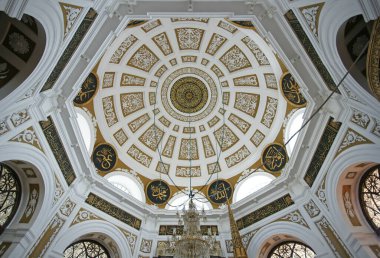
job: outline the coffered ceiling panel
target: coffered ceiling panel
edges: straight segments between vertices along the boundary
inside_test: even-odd
[[[113,145],[117,151],[119,160],[138,173],[149,179],[161,178],[169,183],[173,182],[179,186],[187,186],[189,175],[193,177],[193,186],[205,184],[211,175],[218,173],[219,177],[227,179],[237,175],[259,161],[264,147],[275,140],[281,130],[286,112],[287,103],[281,93],[278,84],[283,73],[280,64],[271,49],[254,29],[239,28],[225,19],[213,18],[163,18],[146,22],[141,25],[125,29],[115,40],[104,55],[96,71],[101,85],[94,99],[94,110],[100,131],[105,141]]]

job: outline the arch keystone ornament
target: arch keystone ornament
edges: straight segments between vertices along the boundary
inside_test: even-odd
[[[288,158],[285,147],[282,145],[278,143],[272,143],[265,148],[262,155],[262,163],[265,169],[271,172],[278,172],[284,168],[287,162]]]
[[[170,199],[171,195],[171,191],[169,185],[165,182],[161,180],[154,180],[149,183],[146,188],[146,194],[151,202],[155,204],[160,205],[165,203]]]
[[[117,155],[115,150],[112,145],[105,143],[104,143],[97,145],[92,154],[92,159],[94,164],[97,169],[103,172],[107,172],[113,169],[116,163],[117,159]]]

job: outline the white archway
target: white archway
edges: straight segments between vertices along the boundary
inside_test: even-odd
[[[128,244],[128,240],[118,228],[110,223],[105,221],[99,220],[95,220],[93,221],[88,221],[82,222],[71,227],[65,230],[61,230],[61,234],[57,236],[56,240],[52,244],[52,245],[46,254],[47,257],[49,253],[58,254],[63,254],[65,250],[68,246],[74,242],[87,234],[94,233],[98,233],[103,234],[111,238],[116,243],[119,254],[119,257],[132,258],[133,256],[130,248]]]
[[[35,173],[39,179],[40,187],[41,187],[39,197],[38,204],[31,221],[26,226],[22,227],[18,226],[19,234],[18,238],[13,240],[19,242],[19,246],[27,248],[37,239],[46,225],[46,219],[40,211],[47,211],[51,209],[55,191],[55,184],[54,171],[49,167],[49,162],[44,154],[33,147],[26,144],[18,143],[7,143],[0,145],[0,151],[2,154],[0,157],[0,162],[19,160],[33,165],[36,169]],[[18,220],[22,216],[27,204],[27,200],[25,199],[20,205],[14,221]],[[21,248],[16,251],[20,254],[28,250]],[[21,184],[25,187],[25,182]]]
[[[380,163],[379,152],[380,154],[380,147],[377,145],[360,145],[346,151],[343,155],[338,156],[332,163],[326,177],[326,197],[329,208],[330,207],[330,211],[335,219],[335,223],[339,224],[341,228],[347,228],[347,222],[340,218],[347,216],[344,212],[344,207],[342,210],[342,204],[339,200],[341,195],[337,193],[339,186],[341,175],[345,172],[347,168],[354,164],[366,162]],[[349,229],[345,233],[349,234]]]
[[[350,18],[360,14],[366,16],[362,7],[358,1],[354,1],[340,0],[334,2],[334,5],[329,6],[325,6],[321,13],[319,21],[319,27],[324,29],[319,31],[319,40],[320,48],[323,49],[324,55],[322,59],[326,64],[327,68],[331,71],[330,74],[335,77],[335,81],[339,81],[344,76],[347,71],[347,69],[340,57],[337,45],[337,39],[340,28]],[[365,95],[365,98],[374,98],[373,96],[363,89],[355,79],[349,74],[345,79],[345,86],[347,87],[358,96]],[[346,8],[349,3],[350,8]]]
[[[136,199],[142,202],[146,202],[146,198],[143,186],[135,177],[127,172],[114,171],[114,172],[109,173],[103,177],[112,185],[112,186],[125,192]],[[125,191],[121,188],[126,188],[127,191]],[[116,185],[113,183],[117,182],[117,184]],[[116,180],[112,180],[113,177]]]
[[[282,234],[291,236],[295,239],[306,244],[313,249],[314,252],[320,257],[324,256],[327,257],[331,257],[335,256],[329,250],[326,250],[326,244],[321,241],[321,239],[316,236],[313,231],[302,226],[294,223],[286,222],[274,222],[260,229],[252,238],[247,248],[247,253],[249,258],[254,258],[258,257],[261,249],[268,239],[276,235]]]
[[[35,93],[40,90],[36,86],[42,87],[43,84],[39,82],[46,80],[50,73],[46,71],[51,71],[60,55],[60,49],[63,45],[64,29],[62,14],[59,4],[56,2],[48,2],[41,0],[36,0],[34,1],[29,1],[25,9],[24,13],[29,15],[36,19],[43,27],[45,34],[45,48],[41,57],[37,65],[31,74],[19,85],[2,100],[5,107],[6,106],[14,106],[16,100],[21,98],[33,88]]]
[[[267,172],[259,172],[259,171],[253,173],[235,186],[235,188],[233,196],[233,203],[237,202],[258,191],[266,186],[272,182],[276,177]]]

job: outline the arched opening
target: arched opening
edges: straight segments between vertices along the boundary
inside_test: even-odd
[[[142,202],[146,201],[145,200],[144,192],[142,188],[136,180],[130,176],[124,173],[114,172],[105,177],[109,183],[111,183],[113,186],[127,194]]]
[[[286,146],[287,151],[289,156],[291,155],[296,143],[299,134],[295,135],[289,142],[288,141],[301,127],[303,123],[304,120],[305,108],[304,108],[297,110],[290,118],[285,130],[285,142],[288,142]]]
[[[275,179],[276,178],[272,175],[266,172],[256,172],[251,175],[245,179],[236,186],[233,198],[233,202],[237,202],[254,193],[258,191],[267,185]]]
[[[359,198],[361,209],[370,226],[371,226],[377,235],[380,235],[380,167],[379,165],[369,169],[361,178],[359,185]]]
[[[81,240],[79,241],[74,243],[69,246],[64,252],[64,257],[67,258],[91,258],[95,257],[100,258],[108,258],[112,257],[110,256],[108,251],[103,245],[96,241],[92,240]]]
[[[20,203],[21,193],[21,186],[20,181],[15,171],[10,167],[4,163],[0,163],[0,235],[12,220],[18,209]]]
[[[268,258],[274,258],[297,257],[308,258],[312,258],[316,256],[315,252],[308,246],[307,245],[300,242],[292,241],[284,241],[286,242],[282,242],[277,245],[273,247],[269,253]]]
[[[88,153],[92,153],[94,146],[96,135],[96,130],[94,126],[91,121],[91,119],[87,113],[83,110],[79,108],[75,108],[76,113],[77,117],[76,120],[79,128],[80,134],[83,140]]]
[[[357,15],[347,20],[341,27],[338,32],[337,40],[337,44],[338,52],[345,67],[348,70],[359,56],[364,49],[364,53],[358,60],[356,64],[350,69],[350,74],[364,89],[372,94],[368,86],[366,75],[366,67],[368,47],[367,43],[369,42],[373,25],[372,21],[366,23],[362,15]]]
[[[45,155],[37,148],[24,143],[14,142],[3,142],[0,146],[1,155],[0,156],[0,161],[12,169],[17,175],[19,179],[21,187],[21,193],[19,205],[12,219],[4,231],[1,236],[3,242],[10,242],[7,246],[1,250],[4,257],[23,257],[27,256],[27,248],[31,248],[24,243],[30,243],[30,236],[36,234],[33,232],[43,232],[46,226],[46,222],[51,219],[48,211],[57,208],[58,203],[62,196],[65,189],[60,178],[57,178]]]
[[[0,24],[2,24],[0,31],[0,99],[4,98],[24,82],[27,77],[31,74],[36,67],[44,52],[46,40],[44,30],[41,24],[31,16],[24,14],[21,21],[10,17],[4,12],[0,12]]]

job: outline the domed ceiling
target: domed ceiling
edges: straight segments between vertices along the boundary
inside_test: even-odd
[[[283,143],[282,128],[285,118],[297,105],[290,105],[281,91],[280,82],[286,70],[267,43],[259,35],[253,26],[244,27],[224,19],[214,18],[163,18],[128,27],[117,36],[87,80],[91,79],[97,82],[97,89],[89,109],[95,115],[101,137],[97,137],[97,143],[107,144],[118,160],[106,165],[104,170],[97,168],[102,175],[116,167],[123,166],[138,173],[147,182],[160,178],[172,186],[188,187],[190,174],[194,187],[210,184],[216,177],[236,181],[242,172],[259,164],[265,148],[275,141],[280,148]],[[106,145],[97,145],[94,154]],[[279,171],[273,170],[275,175],[279,176]]]

